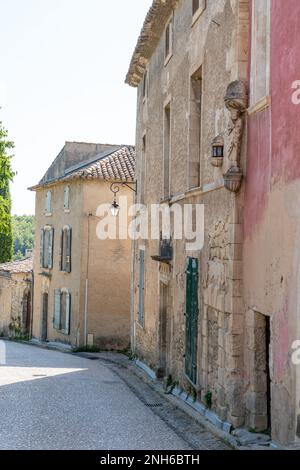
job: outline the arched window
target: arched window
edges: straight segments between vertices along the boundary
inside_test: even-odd
[[[62,229],[61,236],[61,243],[60,264],[60,269],[61,271],[70,273],[71,271],[71,250],[72,234],[72,230],[70,226],[66,226]]]
[[[54,293],[54,328],[60,331],[64,334],[69,335],[70,333],[71,306],[71,295],[67,289],[63,288],[64,289],[56,289]]]

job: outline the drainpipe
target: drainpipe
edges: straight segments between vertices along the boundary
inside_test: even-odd
[[[88,215],[88,232],[87,253],[87,259],[86,272],[85,293],[85,298],[84,319],[84,346],[87,346],[87,337],[88,317],[88,300],[89,280],[89,262],[90,242],[90,218],[92,215],[90,212]]]

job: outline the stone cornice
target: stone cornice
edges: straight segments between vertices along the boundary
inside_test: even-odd
[[[133,87],[137,87],[139,84],[144,74],[149,61],[157,45],[164,30],[167,21],[178,1],[179,0],[153,0],[152,6],[150,8],[147,15],[134,52],[131,61],[128,73],[126,79],[127,84]]]

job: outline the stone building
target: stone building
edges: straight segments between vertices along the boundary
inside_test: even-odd
[[[33,291],[32,287],[33,281],[33,257],[28,259],[6,263],[0,265],[0,334],[4,336],[16,335],[21,336],[31,336],[32,322],[32,299]]]
[[[31,189],[36,191],[36,231],[35,250],[41,256],[36,256],[34,266],[35,285],[34,298],[33,337],[45,341],[56,341],[75,346],[94,346],[105,349],[120,349],[128,347],[130,339],[130,260],[131,244],[130,240],[102,240],[98,237],[99,205],[106,204],[109,216],[108,224],[114,226],[117,221],[109,211],[114,197],[110,185],[118,181],[120,193],[130,204],[133,193],[128,187],[134,178],[135,160],[135,147],[67,142],[39,184]]]
[[[136,151],[137,157],[138,202],[172,208],[189,204],[205,206],[204,247],[190,252],[185,238],[177,239],[173,222],[169,239],[155,240],[150,237],[135,242],[133,248],[134,268],[132,345],[136,356],[155,371],[158,377],[168,377],[168,384],[175,384],[215,413],[215,423],[224,428],[228,422],[235,428],[244,427],[258,431],[271,430],[272,438],[284,444],[295,443],[299,394],[296,390],[296,369],[291,362],[291,340],[299,338],[299,321],[297,297],[297,188],[298,168],[295,155],[299,140],[296,136],[296,107],[292,108],[290,94],[295,68],[299,31],[294,24],[297,17],[278,0],[272,0],[272,14],[270,23],[270,2],[262,0],[154,0],[148,13],[130,64],[126,82],[138,90]],[[270,93],[264,87],[263,76],[268,79],[275,77],[273,112],[276,116],[278,140],[270,147]],[[284,95],[288,120],[282,127],[282,98],[279,89],[286,68],[291,76]],[[269,71],[266,65],[270,51],[270,24],[273,29],[274,45],[270,55],[274,63]],[[287,148],[285,177],[281,176],[283,148]],[[270,164],[272,155],[276,156],[276,171],[273,179]],[[288,45],[290,52],[279,68],[278,63]],[[281,223],[277,210],[279,206],[286,224]],[[288,42],[284,34],[291,29],[293,33]],[[295,250],[287,254],[284,242]],[[285,185],[289,178],[290,190],[287,195]],[[278,182],[271,196],[269,187]],[[298,12],[300,6],[292,0],[292,4]],[[285,26],[280,26],[279,21],[283,16]]]

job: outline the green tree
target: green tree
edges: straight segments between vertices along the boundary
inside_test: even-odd
[[[11,164],[11,155],[8,154],[8,151],[14,148],[14,143],[8,140],[8,133],[3,127],[1,120],[0,122],[0,262],[6,262],[12,259],[13,247],[12,232],[11,209],[10,183],[13,179],[14,175]]]
[[[16,216],[16,215],[12,217],[13,236],[14,260],[23,259],[26,255],[26,250],[32,250],[34,246],[35,221],[35,217],[26,215],[22,216]]]

